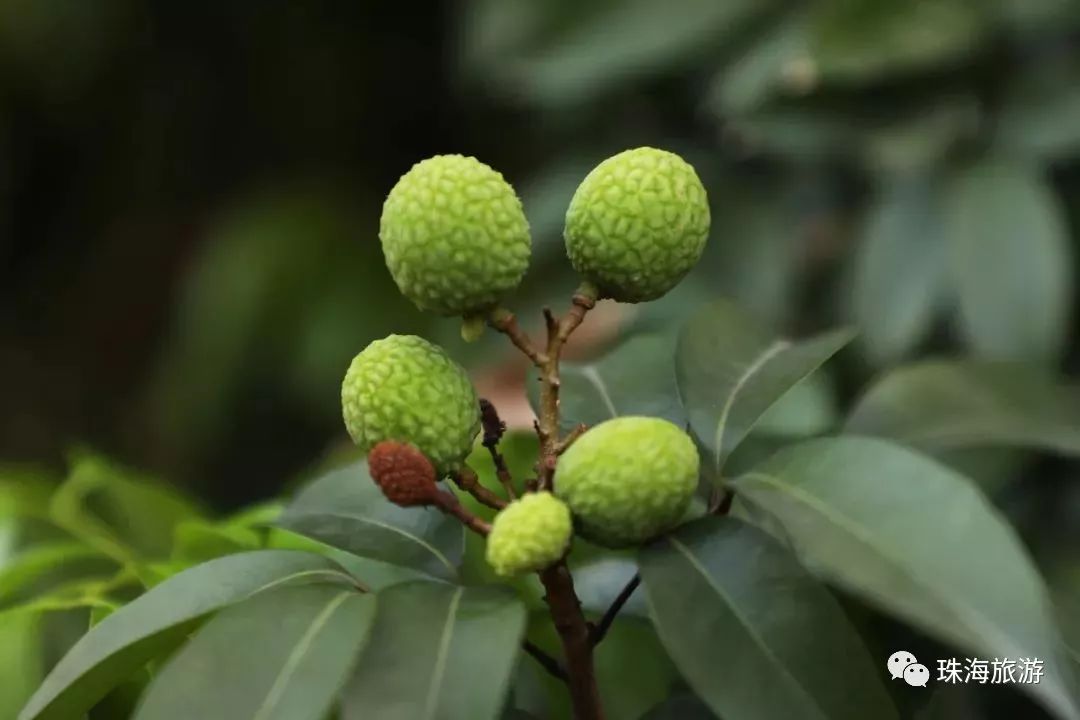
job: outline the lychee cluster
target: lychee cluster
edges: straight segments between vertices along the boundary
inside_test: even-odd
[[[481,404],[465,370],[442,349],[418,336],[392,335],[371,343],[351,361],[342,385],[342,414],[350,437],[367,455],[370,475],[389,501],[403,507],[434,506],[459,518],[469,527],[487,535],[486,560],[502,576],[541,570],[561,561],[570,548],[574,532],[600,545],[616,548],[643,543],[675,526],[684,515],[698,482],[698,455],[694,442],[679,428],[659,418],[620,417],[590,428],[559,456],[547,445],[554,478],[518,497],[510,490],[508,502],[477,493],[475,480],[460,482],[481,427]],[[385,200],[378,233],[389,272],[402,294],[422,310],[463,318],[462,336],[473,340],[487,323],[505,333],[508,313],[499,303],[518,286],[528,268],[532,242],[521,200],[501,174],[473,157],[442,155],[420,161],[401,177]],[[564,233],[567,255],[582,279],[583,308],[602,298],[633,304],[659,298],[676,286],[701,258],[709,231],[710,213],[704,188],[694,169],[677,154],[644,146],[606,159],[585,177],[568,207]],[[437,483],[447,477],[497,511],[491,525],[471,514]],[[494,455],[502,427],[495,415],[483,441]],[[529,356],[535,363],[559,361],[537,351]],[[485,418],[495,412],[488,404]]]

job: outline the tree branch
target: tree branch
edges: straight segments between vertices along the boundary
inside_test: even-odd
[[[573,579],[563,559],[539,574],[546,591],[546,599],[554,625],[560,637],[566,661],[566,675],[576,720],[604,720],[594,668],[590,632],[573,585]],[[580,325],[588,311],[595,306],[599,292],[590,283],[583,283],[573,298],[573,306],[562,319],[557,319],[548,308],[544,309],[547,332],[546,352],[541,353],[506,331],[514,343],[525,352],[539,369],[542,383],[539,415],[536,427],[541,446],[537,469],[537,490],[552,489],[559,444],[559,362],[563,346],[574,330]],[[510,330],[505,317],[497,318],[493,313],[492,322],[499,321]]]
[[[547,357],[541,352],[537,348],[524,330],[520,328],[515,315],[507,309],[499,308],[491,312],[488,318],[488,325],[495,330],[507,336],[515,346],[519,348],[537,367],[542,367],[547,361]]]
[[[439,490],[432,499],[432,504],[443,512],[456,518],[464,525],[478,534],[485,537],[490,533],[491,525],[485,521],[469,512],[452,493]]]
[[[564,437],[555,445],[555,451],[557,455],[563,454],[579,437],[585,433],[588,428],[585,424],[578,424]]]
[[[554,624],[562,642],[566,659],[567,678],[576,720],[603,720],[604,716],[595,675],[593,660],[593,646],[590,640],[590,634],[574,590],[572,578],[564,562],[559,563],[541,572],[540,577],[546,589],[546,598]]]
[[[595,648],[605,637],[618,614],[633,594],[640,584],[641,580],[640,574],[635,574],[631,580],[624,586],[602,617],[599,623],[591,628],[590,641]]]
[[[506,506],[506,502],[480,483],[476,473],[466,466],[461,469],[452,473],[450,477],[457,487],[469,494],[485,506],[499,511]]]
[[[530,655],[550,674],[556,678],[566,682],[568,678],[565,670],[557,660],[530,641],[527,640],[523,642],[523,649]]]

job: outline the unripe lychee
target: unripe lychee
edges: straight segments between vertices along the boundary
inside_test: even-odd
[[[573,530],[570,510],[562,501],[547,492],[528,493],[511,503],[495,516],[487,541],[486,558],[490,566],[501,576],[509,576],[525,572],[541,570],[556,562],[563,556],[570,541]]]
[[[616,548],[642,543],[670,528],[682,518],[698,485],[699,457],[693,441],[682,429],[666,420],[646,417],[619,417],[599,424],[586,432],[558,460],[555,477],[555,492],[569,505],[579,529],[584,537],[604,546]]]
[[[518,285],[527,268],[531,249],[529,227],[518,196],[501,174],[476,159],[459,155],[440,155],[418,162],[396,184],[385,199],[380,222],[380,236],[387,265],[400,291],[421,309],[448,316],[479,314],[496,305],[500,298]]]
[[[576,191],[568,209],[564,234],[568,255],[575,269],[599,288],[601,296],[622,302],[635,303],[659,298],[679,283],[700,258],[709,232],[710,212],[704,187],[692,166],[673,153],[648,147],[625,151],[605,160],[591,171]]]
[[[479,401],[465,371],[440,348],[417,336],[391,335],[372,343],[354,358],[345,376],[342,387],[343,418],[350,436],[363,451],[368,452],[379,442],[391,440],[411,444],[433,463],[440,478],[461,466],[462,459],[470,452],[480,426]]]
[[[436,482],[436,470],[427,457],[413,446],[395,441],[382,441],[374,446],[367,456],[369,474],[389,501],[403,507],[418,506],[432,503],[439,491]]]

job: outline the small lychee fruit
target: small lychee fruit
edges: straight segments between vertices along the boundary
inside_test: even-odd
[[[342,406],[345,425],[354,442],[365,452],[370,452],[379,442],[390,440],[410,444],[432,462],[439,478],[459,468],[464,458],[471,450],[480,428],[479,401],[466,372],[440,348],[417,336],[391,335],[369,345],[353,359],[342,384]]]
[[[576,271],[599,288],[600,296],[634,304],[659,298],[677,285],[702,256],[710,228],[710,212],[704,187],[693,167],[675,153],[649,147],[642,147],[620,153],[603,161],[591,171],[575,192],[567,212],[564,234],[568,255]]]
[[[618,548],[642,543],[669,529],[683,517],[697,486],[700,457],[691,438],[681,429],[669,421],[657,418],[627,416],[608,420],[593,427],[583,435],[561,456],[556,467],[555,488],[557,495],[568,504],[583,537],[603,546]]]
[[[419,506],[432,503],[439,491],[436,482],[436,471],[429,459],[413,446],[391,440],[377,443],[368,454],[367,458],[369,474],[389,501],[403,507]]]
[[[510,576],[526,572],[542,570],[559,560],[565,552],[570,542],[573,530],[570,510],[563,502],[548,492],[528,493],[511,503],[495,516],[487,541],[486,560],[499,576]]]
[[[385,199],[380,222],[380,237],[387,265],[400,291],[421,309],[447,316],[474,316],[494,307],[502,296],[519,285],[529,263],[531,244],[529,228],[519,197],[500,173],[474,158],[460,155],[440,155],[421,161],[401,177]]]

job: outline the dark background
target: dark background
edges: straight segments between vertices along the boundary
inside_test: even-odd
[[[817,3],[764,0],[394,2],[8,0],[0,15],[0,459],[62,467],[70,449],[85,444],[183,485],[223,508],[270,495],[343,439],[338,384],[350,358],[371,340],[394,331],[424,333],[471,366],[488,394],[513,397],[520,367],[491,354],[491,338],[465,347],[454,322],[419,315],[396,291],[382,262],[377,235],[381,198],[413,162],[441,152],[471,153],[500,170],[519,189],[534,229],[533,267],[514,304],[520,308],[565,297],[574,282],[561,248],[561,217],[575,186],[594,163],[624,148],[646,144],[674,149],[696,165],[710,192],[715,220],[708,253],[695,275],[672,296],[648,308],[610,309],[593,320],[594,330],[640,322],[667,323],[708,296],[734,296],[768,322],[794,335],[850,321],[868,330],[830,389],[841,404],[878,371],[913,356],[965,353],[1037,362],[1054,372],[1077,370],[1074,282],[1080,182],[1080,9],[1070,0],[829,0]],[[1004,184],[978,185],[942,211],[947,217],[992,218],[985,244],[954,240],[962,224],[938,221],[937,202],[989,164]],[[528,409],[509,407],[507,415],[522,423]]]

